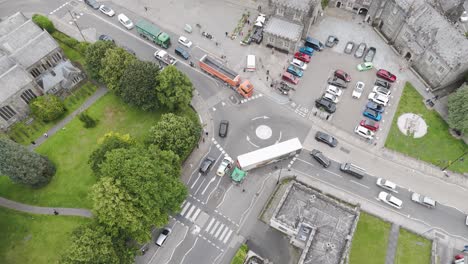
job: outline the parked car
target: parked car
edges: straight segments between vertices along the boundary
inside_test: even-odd
[[[310,47],[309,47],[304,46],[300,48],[299,51],[299,52],[307,55],[312,56],[314,52],[314,49]]]
[[[374,86],[373,91],[373,92],[381,94],[388,97],[391,93],[390,89],[385,88],[380,86]]]
[[[356,84],[356,85],[352,93],[352,98],[357,98],[358,100],[361,96],[364,90],[365,84],[362,82],[358,81]]]
[[[377,86],[379,86],[389,89],[391,88],[391,84],[389,82],[379,79],[377,79],[374,84]]]
[[[335,95],[327,92],[325,92],[322,97],[323,99],[328,100],[336,104],[337,102],[338,104],[339,100],[338,96]]]
[[[199,171],[200,173],[205,174],[208,172],[213,165],[215,161],[215,159],[211,157],[207,156],[209,157],[206,157],[200,166]]]
[[[302,61],[297,59],[293,59],[291,63],[290,64],[301,69],[301,70],[305,70],[307,69],[307,65],[306,63]]]
[[[336,147],[338,143],[337,139],[334,137],[326,133],[319,131],[317,131],[315,137],[316,140],[319,141],[320,141],[330,146],[331,147]]]
[[[367,45],[364,43],[360,43],[355,52],[354,55],[357,58],[362,58],[363,54],[364,55]]]
[[[178,43],[188,48],[190,48],[192,46],[192,42],[184,36],[180,36],[178,40]]]
[[[366,108],[373,109],[371,110],[377,111],[381,113],[383,113],[385,109],[385,107],[381,105],[371,101],[370,101],[366,104]]]
[[[308,36],[307,35],[304,46],[310,47],[317,51],[321,51],[325,48],[324,47],[323,43],[322,43],[316,39],[312,38]]]
[[[115,43],[114,38],[113,40],[110,36],[102,34],[103,35],[100,35],[98,39],[102,41],[110,41],[114,43]]]
[[[393,83],[394,82],[395,82],[397,78],[396,77],[395,75],[388,71],[383,69],[379,69],[376,74],[377,76],[378,77]]]
[[[118,20],[123,26],[129,30],[131,30],[134,26],[133,22],[125,15],[122,13],[118,15]]]
[[[354,130],[355,133],[364,138],[369,140],[373,139],[374,134],[375,133],[370,130],[362,126],[356,126]]]
[[[282,80],[284,80],[290,83],[294,84],[298,84],[299,80],[299,78],[295,76],[288,72],[284,72],[282,76]]]
[[[254,43],[260,44],[262,42],[263,38],[263,28],[261,27],[256,27],[253,34],[251,35],[250,40],[251,41],[256,42]]]
[[[350,41],[346,44],[344,51],[347,54],[351,54],[353,51],[355,45],[354,42]]]
[[[429,208],[435,208],[436,204],[436,201],[435,201],[429,197],[425,196],[415,192],[413,192],[411,198],[411,200],[415,202],[425,206]]]
[[[360,71],[365,71],[369,70],[373,68],[373,63],[371,62],[365,62],[357,65],[357,70]]]
[[[373,92],[371,92],[367,98],[373,102],[374,102],[383,106],[385,106],[387,105],[389,100],[388,97],[385,96],[381,94]]]
[[[326,91],[326,92],[334,95],[339,97],[340,96],[342,95],[342,91],[341,89],[337,87],[332,85],[328,85],[328,87]]]
[[[399,193],[396,190],[396,184],[390,181],[386,180],[382,178],[378,178],[376,182],[376,183],[379,187],[383,188],[392,192]]]
[[[330,77],[327,81],[328,84],[336,86],[342,88],[347,88],[347,86],[348,84],[344,81],[335,77]]]
[[[222,161],[219,166],[217,170],[216,174],[221,177],[224,176],[227,171],[232,167],[233,161],[231,158],[226,156]]]
[[[339,40],[336,36],[332,35],[330,35],[327,39],[326,43],[325,44],[326,46],[331,48],[332,47],[333,47],[338,44]]]
[[[94,0],[85,0],[85,2],[86,4],[94,9],[98,9],[100,6],[98,2]]]
[[[335,70],[334,75],[336,77],[347,82],[350,82],[351,80],[351,76],[347,73],[342,70],[338,69],[339,70]]]
[[[155,242],[156,245],[158,246],[162,246],[171,232],[172,231],[171,228],[167,228],[167,227],[162,230],[162,231]]]
[[[303,76],[303,70],[302,70],[299,68],[291,65],[287,68],[287,72],[288,72],[296,76],[301,77]]]
[[[363,113],[364,116],[376,121],[380,121],[382,117],[381,115],[382,114],[378,112],[368,108],[366,108]]]
[[[365,62],[372,62],[376,53],[376,48],[372,47],[370,47],[367,51],[365,56],[364,59]]]
[[[294,55],[294,59],[295,58],[302,61],[306,63],[309,63],[311,59],[311,57],[310,56],[300,52],[296,52]]]
[[[372,120],[366,119],[362,120],[361,120],[359,125],[364,127],[372,131],[377,131],[379,127],[379,123]]]
[[[103,5],[102,4],[99,8],[100,11],[104,14],[110,17],[112,17],[116,14],[115,13],[110,7]]]
[[[190,53],[181,46],[177,46],[175,49],[175,54],[185,59],[186,60],[188,60],[190,57]]]
[[[378,200],[379,200],[395,208],[400,209],[402,208],[402,201],[394,196],[386,192],[382,192],[384,191],[380,192],[378,196]]]
[[[323,167],[328,168],[331,164],[330,160],[320,151],[315,149],[313,149],[310,153],[311,156],[319,163],[323,166]]]
[[[322,98],[315,101],[315,104],[317,108],[323,108],[326,112],[330,113],[334,113],[336,110],[336,104],[328,100]]]
[[[229,125],[229,121],[225,120],[221,120],[219,127],[219,136],[223,138],[227,136],[228,132]]]

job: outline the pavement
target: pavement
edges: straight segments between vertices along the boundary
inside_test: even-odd
[[[390,230],[388,243],[386,259],[385,263],[388,264],[393,264],[394,262],[395,257],[397,249],[399,233],[399,227],[396,223],[392,223],[391,230]]]
[[[58,215],[74,216],[78,216],[90,218],[93,217],[90,210],[73,208],[46,207],[33,206],[20,203],[0,197],[0,206],[19,211],[36,214],[54,215],[57,211]]]

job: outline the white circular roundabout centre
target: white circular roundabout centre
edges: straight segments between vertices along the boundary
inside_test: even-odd
[[[257,127],[255,133],[256,131],[256,136],[261,139],[264,140],[271,138],[272,134],[272,130],[269,126],[263,125],[261,125]]]
[[[424,136],[427,132],[428,127],[424,119],[420,116],[416,114],[410,113],[405,113],[398,117],[397,124],[400,131],[404,134],[408,136],[412,136],[415,138],[420,138]]]

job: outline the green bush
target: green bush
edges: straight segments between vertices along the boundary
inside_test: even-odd
[[[96,126],[97,124],[97,120],[93,119],[88,113],[84,112],[83,112],[78,115],[79,120],[83,122],[85,128],[92,128]]]
[[[41,120],[45,122],[49,122],[55,120],[59,118],[63,115],[66,110],[64,104],[57,96],[48,94],[47,95],[41,96],[36,98],[30,102],[30,108],[33,115]]]
[[[231,262],[231,264],[243,264],[247,255],[248,250],[249,250],[247,245],[246,244],[242,244],[241,246],[234,257],[233,258]]]
[[[41,28],[45,30],[51,34],[55,32],[56,30],[52,22],[45,16],[37,14],[34,14],[32,17],[33,22],[39,26]]]
[[[329,0],[322,0],[321,3],[322,9],[324,9],[328,6],[329,2]]]
[[[53,37],[66,45],[74,49],[76,49],[76,47],[80,42],[73,38],[59,31],[55,31],[52,35],[53,35]]]
[[[76,46],[75,48],[79,53],[83,55],[83,53],[84,55],[87,49],[90,44],[89,42],[79,42]]]

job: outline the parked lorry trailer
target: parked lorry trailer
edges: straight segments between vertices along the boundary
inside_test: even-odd
[[[142,20],[138,21],[135,26],[137,31],[140,35],[142,37],[149,40],[158,45],[164,48],[169,48],[171,44],[170,37],[169,35],[161,30],[156,26],[150,22],[146,20],[142,19]]]
[[[160,61],[167,65],[175,65],[177,61],[175,58],[166,51],[161,49],[156,49],[155,54],[154,52],[154,57]]]
[[[208,73],[209,75],[217,77],[221,80],[227,85],[236,90],[239,94],[245,98],[248,98],[252,96],[254,88],[252,84],[247,80],[242,81],[239,74],[223,65],[222,63],[207,55],[204,55],[199,61],[199,65],[201,69]]]

